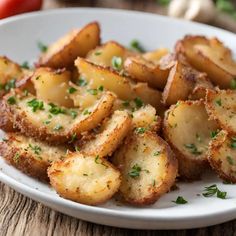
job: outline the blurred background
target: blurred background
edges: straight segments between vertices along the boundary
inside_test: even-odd
[[[236,0],[0,0],[0,19],[6,18],[6,17],[26,12],[38,10],[43,10],[67,7],[98,7],[111,8],[135,10],[154,13],[164,15],[168,15],[172,17],[185,18],[183,19],[201,22],[223,28],[236,33]]]

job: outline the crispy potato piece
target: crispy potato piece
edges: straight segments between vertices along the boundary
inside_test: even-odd
[[[159,62],[162,57],[167,55],[169,51],[167,48],[157,48],[159,49],[142,54],[143,58],[147,60],[155,62]]]
[[[80,74],[84,80],[88,83],[88,87],[92,89],[96,89],[102,86],[106,89],[110,91],[115,93],[118,97],[124,100],[130,100],[135,98],[135,95],[133,91],[130,83],[128,79],[127,78],[120,75],[114,71],[112,71],[106,68],[96,65],[81,58],[77,58],[75,62],[76,67],[77,67]]]
[[[171,68],[168,78],[167,83],[162,94],[163,102],[165,105],[169,106],[176,103],[179,100],[187,100],[189,96],[193,95],[192,96],[192,98],[205,98],[206,90],[208,88],[213,88],[212,84],[208,81],[205,73],[201,73],[199,72],[182,62],[177,60],[174,64],[176,65]]]
[[[10,89],[15,87],[15,84],[16,80],[23,76],[23,72],[20,66],[16,63],[12,61],[6,57],[2,56],[0,56],[0,98],[10,90]]]
[[[53,69],[42,67],[44,68],[40,68],[36,69],[36,70],[31,78],[35,88],[37,98],[42,99],[42,100],[55,103],[61,106],[70,107],[74,106],[73,105],[73,101],[70,99],[69,94],[69,88],[70,90],[69,82],[72,74],[64,69],[52,70]]]
[[[232,183],[236,183],[236,137],[234,136],[229,136],[227,132],[228,131],[221,130],[216,136],[212,141],[211,140],[210,147],[208,153],[208,159],[212,168],[213,168],[222,179],[228,181]]]
[[[97,47],[93,50],[90,51],[86,57],[87,60],[93,63],[101,66],[112,67],[112,59],[114,56],[119,57],[124,61],[125,58],[129,55],[134,54],[134,53],[125,48],[125,47],[114,41],[110,41],[98,47]]]
[[[0,129],[4,130],[6,132],[14,132],[16,129],[16,127],[14,127],[13,118],[13,114],[12,114],[9,106],[6,102],[6,101],[3,96],[3,100],[0,100]]]
[[[161,126],[161,119],[160,117],[156,115],[156,111],[155,108],[150,105],[145,105],[132,113],[132,124],[134,128],[137,128],[142,127],[148,130],[152,131],[157,132],[160,130]]]
[[[208,120],[208,116],[203,101],[179,101],[177,105],[172,105],[165,115],[163,132],[164,136],[167,141],[171,146],[175,152],[177,156],[179,163],[179,173],[182,178],[186,180],[192,180],[199,179],[201,175],[208,165],[206,154],[208,149],[209,143],[211,139],[211,133],[218,129],[216,122]]]
[[[146,132],[141,134],[135,133],[130,135],[123,146],[116,152],[112,160],[115,165],[120,168],[122,179],[119,191],[126,202],[135,205],[146,205],[154,203],[157,199],[170,190],[171,186],[174,184],[178,169],[178,163],[167,143],[155,134],[150,132]]]
[[[147,84],[148,83],[138,83],[132,86],[133,90],[137,97],[140,97],[144,103],[149,104],[156,108],[158,114],[159,114],[164,110],[164,106],[162,102],[162,93],[159,91],[155,89],[150,88]]]
[[[208,90],[207,92],[206,101],[206,105],[207,111],[211,119],[216,120],[221,128],[226,130],[230,133],[236,133],[236,126],[235,109],[236,97],[236,93],[235,91],[227,90],[217,90],[219,91]]]
[[[52,146],[49,145],[44,142],[37,141],[31,138],[26,137],[18,133],[8,133],[5,137],[4,141],[0,142],[0,155],[6,159],[8,163],[12,165],[18,169],[31,176],[39,179],[43,181],[48,181],[47,169],[51,164],[54,161],[61,159],[63,159],[66,155],[67,150],[66,147]]]
[[[230,50],[223,45],[219,40],[215,38],[211,39],[207,39],[206,37],[200,36],[185,36],[183,40],[178,41],[175,48],[176,52],[184,55],[192,66],[201,71],[206,72],[211,80],[215,85],[219,85],[220,88],[230,88],[231,82],[235,78],[236,74],[236,62],[234,61]]]
[[[169,71],[168,69],[163,69],[160,65],[155,63],[151,61],[149,61],[141,57],[135,56],[137,57],[129,57],[125,60],[124,64],[124,68],[127,73],[135,80],[141,82],[146,82],[152,87],[160,89],[163,89],[166,83]]]
[[[51,103],[46,103],[41,100],[37,100],[34,96],[29,94],[26,96],[20,92],[13,94],[8,94],[3,101],[13,115],[13,124],[23,133],[28,136],[35,137],[39,139],[54,143],[62,143],[79,137],[82,132],[88,131],[94,128],[106,117],[110,114],[115,97],[111,92],[107,92],[94,104],[90,108],[83,111],[79,109],[67,109],[63,107],[59,107]],[[14,103],[10,102],[12,98],[14,98]]]
[[[50,183],[60,196],[78,202],[89,205],[97,205],[102,203],[110,199],[118,190],[121,182],[120,177],[120,173],[114,166],[104,159],[100,158],[97,156],[85,156],[80,153],[73,153],[67,158],[63,161],[54,162],[48,170],[48,174],[50,179]]]
[[[50,45],[45,53],[42,53],[39,59],[39,65],[48,67],[57,68],[64,68],[64,67],[68,68],[73,66],[74,61],[78,56],[85,57],[88,52],[96,47],[100,42],[100,28],[98,22],[93,22],[80,29],[74,29],[51,45]]]
[[[130,130],[132,120],[127,111],[115,111],[113,115],[107,120],[105,120],[103,124],[100,128],[98,132],[95,136],[95,137],[81,145],[79,143],[79,151],[85,155],[89,155],[94,156],[98,155],[99,157],[103,157],[110,156],[114,151],[121,143]]]

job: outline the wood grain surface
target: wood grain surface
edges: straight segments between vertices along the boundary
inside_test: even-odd
[[[205,228],[188,230],[168,231],[148,231],[123,229],[98,225],[82,221],[57,212],[34,201],[16,192],[12,189],[4,184],[0,183],[0,236],[36,236],[53,235],[57,236],[78,235],[99,236],[138,235],[149,235],[172,236],[204,236],[208,235],[217,236],[236,236],[236,221],[232,221],[224,224]],[[163,15],[165,13],[165,9],[158,6],[154,0],[152,1],[145,0],[141,1],[137,0],[87,0],[67,1],[45,0],[44,9],[47,9],[60,7],[89,6],[141,10],[151,12],[156,12]]]

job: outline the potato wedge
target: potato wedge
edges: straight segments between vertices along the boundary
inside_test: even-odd
[[[112,67],[112,59],[114,56],[119,57],[124,61],[125,58],[129,55],[134,54],[123,46],[118,43],[114,41],[110,41],[98,47],[97,47],[93,50],[90,51],[86,57],[87,60],[95,64],[102,66],[108,67]]]
[[[207,92],[206,101],[206,105],[207,111],[209,115],[212,120],[216,120],[221,128],[229,132],[230,133],[236,133],[236,124],[235,111],[236,93],[235,91],[227,90],[217,90],[219,91],[208,90]]]
[[[137,57],[129,57],[125,60],[124,65],[124,70],[135,80],[140,82],[144,82],[148,83],[151,87],[159,89],[163,89],[166,83],[169,71],[168,69],[164,70],[160,65],[155,63],[151,61],[149,61],[141,57],[135,56]]]
[[[110,199],[118,190],[121,182],[120,177],[120,173],[114,166],[104,159],[103,159],[98,156],[85,156],[79,153],[73,153],[67,158],[63,161],[54,162],[48,170],[48,174],[50,179],[50,183],[60,196],[78,202],[89,205],[97,205],[102,203]]]
[[[232,80],[236,77],[236,62],[234,61],[230,50],[223,45],[220,41],[215,38],[211,39],[207,39],[206,37],[200,36],[185,36],[182,40],[178,41],[175,48],[176,52],[184,55],[192,66],[201,71],[206,72],[209,77],[213,83],[223,89],[231,87]]]
[[[47,169],[53,161],[59,160],[65,158],[67,150],[66,147],[52,146],[49,145],[44,142],[37,141],[31,138],[26,137],[18,133],[8,133],[5,137],[4,141],[0,142],[0,155],[5,158],[7,162],[23,172],[31,176],[39,179],[43,181],[48,181]]]
[[[104,121],[104,122],[97,132],[97,133],[94,138],[81,144],[79,143],[77,144],[81,153],[85,155],[94,156],[98,155],[99,157],[103,157],[110,156],[121,143],[131,129],[131,124],[132,120],[130,116],[127,111],[115,111],[113,115],[111,117]]]
[[[10,91],[10,89],[15,87],[16,80],[23,76],[23,72],[20,66],[16,63],[12,61],[6,57],[2,56],[0,56],[0,98],[5,94]]]
[[[9,107],[10,111],[13,115],[13,124],[24,134],[31,137],[35,137],[39,139],[54,143],[62,143],[79,137],[82,132],[88,131],[94,128],[106,117],[110,114],[115,97],[111,92],[107,92],[94,104],[90,108],[83,111],[79,109],[67,109],[64,107],[59,107],[54,104],[44,102],[29,94],[26,96],[20,92],[13,94],[9,94],[4,101],[6,106]]]
[[[208,120],[208,115],[205,108],[203,101],[179,101],[177,105],[172,105],[165,115],[164,122],[164,126],[163,130],[164,136],[167,141],[171,146],[175,152],[177,156],[179,163],[179,173],[182,178],[186,180],[192,180],[199,179],[206,168],[208,167],[207,154],[209,143],[211,139],[211,133],[218,129],[216,122]]]
[[[234,136],[229,136],[227,132],[227,131],[222,130],[212,139],[208,153],[208,159],[211,166],[223,180],[233,183],[236,183],[236,137]]]
[[[155,134],[147,131],[142,134],[135,132],[129,136],[125,143],[115,154],[112,160],[113,164],[120,169],[122,178],[121,185],[119,191],[126,202],[135,205],[146,205],[154,203],[157,199],[170,190],[171,186],[174,184],[178,169],[178,163],[167,143]]]
[[[73,103],[72,98],[71,100],[69,96],[70,94],[70,89],[69,82],[71,77],[71,73],[70,72],[63,69],[54,70],[50,68],[43,67],[41,68],[36,69],[31,79],[34,85],[36,91],[36,95],[38,99],[42,99],[42,100],[55,103],[60,106],[71,107],[73,107]]]
[[[54,68],[65,68],[63,67],[69,68],[74,65],[74,61],[78,56],[85,57],[88,52],[96,47],[100,42],[100,28],[98,22],[93,22],[80,29],[74,29],[51,45],[48,48],[46,52],[41,54],[38,62],[39,66],[44,66]]]

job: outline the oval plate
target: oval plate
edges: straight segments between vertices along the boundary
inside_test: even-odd
[[[112,226],[142,229],[177,229],[203,227],[224,222],[236,218],[236,187],[232,185],[225,185],[213,174],[205,175],[202,181],[197,181],[193,183],[184,183],[178,184],[179,189],[163,196],[156,204],[143,208],[137,208],[118,204],[113,200],[101,206],[94,207],[80,204],[61,198],[47,185],[39,182],[23,174],[7,164],[0,157],[0,180],[13,188],[17,191],[56,210],[69,215],[88,221]],[[0,21],[0,54],[5,55],[20,63],[37,57],[39,53],[36,45],[39,40],[47,44],[51,42],[73,28],[81,27],[91,21],[97,20],[101,25],[103,41],[110,40],[115,40],[127,46],[132,39],[138,39],[147,50],[151,50],[160,47],[164,47],[173,48],[175,42],[186,34],[200,34],[210,36],[215,36],[220,39],[236,53],[236,38],[235,34],[209,26],[169,18],[152,14],[117,10],[81,8],[77,9],[65,9],[34,13],[14,17]],[[222,200],[214,197],[208,198],[204,198],[201,194],[205,186],[208,186],[216,183],[220,190],[227,192],[227,200]],[[178,196],[182,196],[188,200],[188,204],[182,205],[177,205],[172,202]]]

